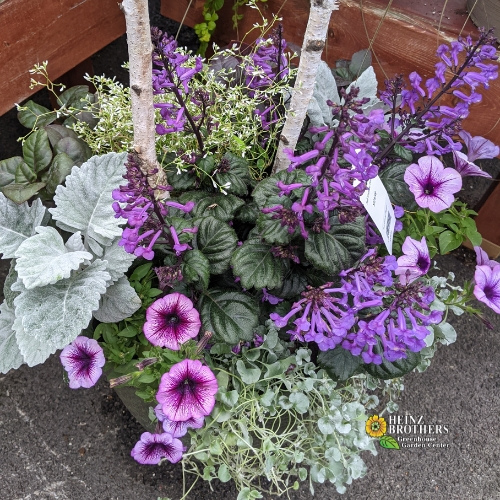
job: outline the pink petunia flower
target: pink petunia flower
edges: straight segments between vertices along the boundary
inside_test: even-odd
[[[427,273],[430,267],[430,260],[429,251],[426,242],[425,237],[422,237],[421,241],[414,240],[408,236],[402,246],[403,256],[400,256],[397,260],[398,267],[395,271],[395,274],[400,276],[400,283],[405,285],[410,283],[419,277]]]
[[[187,297],[182,294],[175,292],[161,298],[152,303],[146,311],[146,321],[143,327],[143,331],[148,341],[155,346],[166,347],[172,350],[180,350],[180,345],[193,338],[198,334],[201,324],[199,313],[194,307],[192,301]]]
[[[454,168],[445,168],[439,159],[433,156],[428,155],[423,157],[418,160],[418,164],[412,164],[407,167],[404,177],[405,182],[407,183],[411,192],[415,195],[415,199],[418,205],[423,208],[428,208],[432,211],[437,213],[451,206],[454,201],[454,194],[460,190],[462,186],[462,177]]]
[[[193,419],[198,419],[210,414],[215,404],[215,395],[218,389],[217,381],[212,371],[198,360],[186,359],[172,366],[171,370],[162,376],[156,398],[161,405],[164,416],[168,419],[175,422],[183,422]]]
[[[131,451],[131,456],[139,463],[147,465],[157,465],[164,457],[172,463],[176,463],[181,460],[184,449],[182,442],[174,437],[169,433],[153,434],[146,432],[142,434],[140,439]]]
[[[475,281],[474,294],[477,299],[485,304],[495,312],[500,314],[500,264],[492,267],[488,265],[481,265],[476,267],[474,278]]]
[[[105,357],[102,349],[96,340],[88,338],[84,336],[79,336],[70,344],[63,349],[60,355],[61,362],[68,374],[69,380],[69,388],[76,389],[81,387],[89,388],[95,385],[102,373],[102,368],[105,363]]]

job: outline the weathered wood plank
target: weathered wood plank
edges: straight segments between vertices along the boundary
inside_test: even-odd
[[[0,95],[0,115],[12,108],[16,102],[20,102],[37,90],[29,90],[30,76],[27,71],[36,63],[49,60],[49,76],[55,80],[120,36],[125,32],[125,22],[116,0],[7,0],[0,4],[0,66],[2,70],[2,91]]]

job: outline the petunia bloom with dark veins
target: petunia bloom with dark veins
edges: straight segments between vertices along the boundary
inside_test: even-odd
[[[433,156],[428,155],[420,158],[417,164],[412,164],[407,167],[403,178],[409,187],[410,191],[414,194],[416,202],[421,208],[427,208],[436,213],[450,207],[454,200],[454,194],[462,189],[462,177],[454,168],[445,168],[440,160]]]
[[[475,283],[474,292],[475,297],[496,312],[500,314],[500,264],[492,267],[488,265],[481,265],[476,267],[474,278]]]
[[[82,387],[89,388],[95,385],[102,373],[102,368],[105,363],[105,358],[102,349],[96,340],[88,338],[84,336],[78,336],[74,341],[63,349],[60,355],[61,362],[68,374],[70,388],[75,389]]]
[[[198,334],[201,324],[199,313],[194,307],[192,301],[187,297],[179,293],[175,292],[161,298],[152,303],[146,311],[146,321],[143,327],[143,331],[146,337],[152,345],[168,348],[172,350],[180,350],[180,345],[193,338]]]
[[[198,419],[210,414],[215,404],[215,395],[218,389],[218,385],[215,376],[209,367],[205,366],[198,360],[186,359],[174,365],[167,373],[162,376],[156,398],[162,406],[162,410],[165,417],[174,422],[183,422],[193,419]]]
[[[402,250],[404,254],[397,259],[398,266],[394,273],[400,276],[400,283],[403,285],[410,283],[419,277],[427,273],[430,267],[430,257],[425,237],[422,237],[420,242],[407,236],[402,246]]]
[[[173,463],[179,462],[182,458],[184,447],[181,441],[173,436],[169,433],[153,434],[146,432],[142,434],[140,439],[131,451],[131,456],[138,462],[144,465],[157,465],[164,458]]]

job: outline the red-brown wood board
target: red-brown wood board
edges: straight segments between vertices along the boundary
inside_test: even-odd
[[[38,90],[29,90],[30,78],[28,71],[36,64],[48,60],[49,77],[55,80],[120,36],[125,32],[125,20],[116,0],[6,0],[0,4],[0,67],[2,71],[2,86],[0,94],[0,116],[15,105]]]
[[[340,9],[332,13],[324,57],[331,66],[339,59],[349,59],[354,52],[368,47],[370,39],[377,33],[371,49],[375,56],[373,65],[380,83],[387,77],[392,77],[397,73],[408,74],[416,70],[425,79],[433,75],[436,60],[434,56],[436,48],[440,43],[453,41],[460,33],[476,35],[477,30],[468,19],[464,0],[448,0],[446,9],[443,13],[444,0],[429,0],[410,2],[406,0],[393,0],[387,13],[385,12],[390,0],[340,0]],[[470,115],[463,124],[473,135],[481,135],[500,144],[500,81],[495,80],[484,93],[482,103],[472,106]],[[310,1],[306,0],[268,0],[258,5],[267,17],[279,11],[285,30],[285,39],[301,47],[304,29],[307,23]],[[232,2],[227,1],[220,12],[214,40],[222,46],[239,37],[232,27]],[[168,18],[181,21],[190,0],[162,0],[161,13]],[[202,21],[203,0],[193,0],[184,22],[189,27]],[[240,10],[244,17],[239,24],[239,34],[246,33],[259,18],[258,11],[244,7]],[[244,41],[252,41],[251,35]]]

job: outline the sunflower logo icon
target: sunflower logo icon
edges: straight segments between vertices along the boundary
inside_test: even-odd
[[[375,438],[379,438],[385,435],[387,430],[387,424],[384,418],[377,415],[373,415],[369,417],[366,423],[366,431],[368,435]]]
[[[366,432],[369,436],[375,438],[379,438],[379,443],[383,448],[392,449],[400,449],[399,445],[396,439],[392,436],[386,435],[387,429],[387,424],[384,418],[377,415],[373,415],[368,418],[365,426]]]

